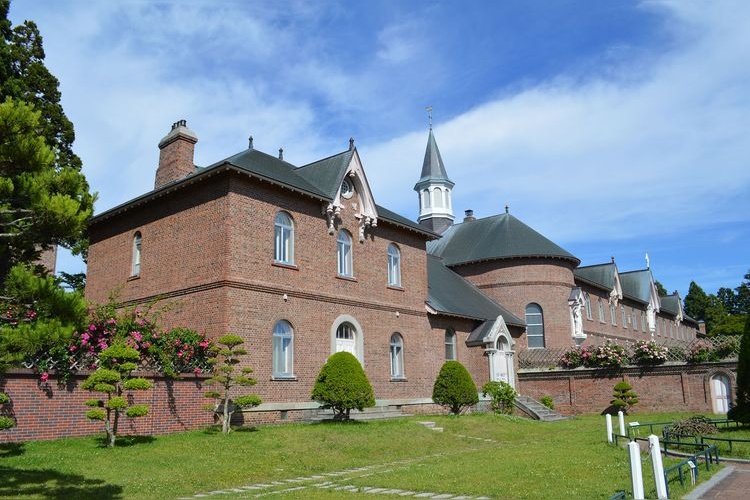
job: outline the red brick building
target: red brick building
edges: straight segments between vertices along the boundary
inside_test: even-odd
[[[420,207],[418,224],[378,205],[368,183],[363,163],[352,140],[345,151],[299,168],[275,156],[254,149],[251,138],[248,149],[206,167],[195,167],[192,154],[198,137],[181,120],[162,140],[154,190],[96,216],[91,222],[86,298],[100,304],[115,290],[121,303],[132,306],[158,299],[173,304],[165,318],[167,325],[188,326],[216,337],[231,332],[245,337],[263,405],[253,411],[266,412],[271,420],[318,407],[308,399],[316,376],[328,356],[343,349],[351,352],[362,362],[380,405],[395,405],[416,411],[429,402],[436,375],[445,359],[457,359],[467,366],[478,386],[489,380],[504,380],[517,385],[516,350],[560,348],[607,338],[685,340],[696,337],[697,323],[683,314],[678,296],[658,297],[650,269],[619,274],[614,263],[580,268],[578,259],[508,213],[477,219],[468,211],[463,222],[454,224],[452,201],[453,184],[448,177],[431,129],[421,175],[416,185]]]

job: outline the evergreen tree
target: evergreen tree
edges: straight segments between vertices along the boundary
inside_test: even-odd
[[[726,287],[723,287],[718,290],[716,295],[719,300],[722,304],[725,310],[729,314],[738,314],[737,309],[737,298],[734,290]]]
[[[750,423],[750,315],[747,315],[745,325],[743,336],[741,340],[737,369],[736,394],[735,406],[728,411],[728,417],[735,420],[746,423]]]
[[[659,296],[665,296],[669,295],[666,289],[663,285],[662,283],[657,280],[655,280],[654,284],[657,290]]]
[[[727,321],[729,317],[723,304],[715,295],[711,294],[707,296],[707,303],[704,318],[706,325],[706,331],[708,335],[715,335],[715,329]]]
[[[465,409],[478,403],[479,398],[476,386],[473,381],[467,369],[458,361],[447,361],[442,366],[434,385],[432,398],[435,403],[449,409],[451,413],[458,415]]]
[[[348,420],[352,409],[362,410],[367,407],[375,407],[374,391],[359,361],[351,354],[347,352],[339,352],[331,355],[322,368],[317,378],[311,395],[311,399],[321,404],[322,409],[333,409],[335,420]]]
[[[700,320],[706,320],[706,309],[708,306],[708,297],[701,287],[693,281],[690,282],[688,293],[684,300],[684,305],[685,313],[695,319]]]
[[[42,250],[57,244],[70,248],[76,253],[85,253],[87,246],[84,221],[91,215],[95,196],[89,192],[89,187],[81,171],[81,160],[71,151],[75,136],[72,123],[66,117],[60,102],[59,81],[45,68],[42,38],[35,23],[28,20],[13,29],[8,18],[9,0],[0,0],[0,102],[17,110],[6,110],[2,120],[0,162],[0,282],[13,264],[35,262]],[[29,163],[29,158],[16,158],[19,139],[39,137],[44,141],[34,140],[34,148],[41,148],[40,142],[46,143],[48,150],[37,154],[36,161]],[[30,119],[31,109],[19,103],[28,103],[37,113]],[[40,204],[45,206],[40,213]]]

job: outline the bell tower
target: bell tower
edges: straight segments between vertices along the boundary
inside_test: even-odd
[[[418,195],[420,208],[418,220],[419,224],[424,226],[436,233],[441,234],[453,224],[454,218],[452,206],[452,191],[454,184],[448,177],[433,133],[431,119],[431,108],[427,108],[430,113],[430,127],[427,145],[420,178],[414,187]]]

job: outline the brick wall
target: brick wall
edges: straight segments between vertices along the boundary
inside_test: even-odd
[[[46,383],[40,383],[38,375],[26,369],[14,369],[4,374],[0,380],[0,390],[9,395],[12,401],[12,415],[16,418],[17,426],[0,434],[3,441],[18,442],[90,435],[104,432],[102,422],[87,419],[85,401],[100,395],[79,388],[87,374],[75,377],[67,387],[61,388],[52,379]],[[149,376],[154,385],[150,391],[134,391],[134,403],[150,405],[150,412],[147,416],[136,419],[123,418],[120,422],[120,435],[157,435],[199,428],[213,422],[213,414],[201,408],[209,401],[203,396],[205,377],[191,375],[179,380],[171,380],[160,377]]]
[[[612,371],[586,369],[543,371],[533,372],[525,371],[518,374],[520,392],[537,400],[546,395],[552,396],[556,410],[568,415],[603,411],[609,407],[614,385],[623,379],[633,386],[633,390],[639,397],[639,402],[634,408],[634,412],[657,412],[685,411],[707,413],[713,413],[710,378],[716,374],[726,374],[731,382],[730,394],[734,394],[734,386],[736,379],[736,362],[724,362],[693,365],[676,363],[645,368],[635,367]]]
[[[545,338],[545,347],[570,347],[573,343],[571,327],[570,311],[567,301],[574,284],[572,263],[558,259],[510,259],[501,261],[491,261],[453,267],[453,269],[479,287],[484,292],[519,318],[524,320],[526,305],[533,302],[540,305],[544,314]],[[518,340],[525,346],[526,336]]]

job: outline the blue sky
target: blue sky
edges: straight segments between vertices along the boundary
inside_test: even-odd
[[[272,153],[284,146],[285,159],[300,165],[344,150],[354,136],[377,202],[415,220],[418,207],[413,186],[419,176],[428,132],[425,106],[433,106],[434,130],[449,175],[456,184],[453,201],[458,220],[471,208],[479,218],[497,213],[508,203],[511,213],[580,258],[583,265],[607,262],[614,256],[621,272],[644,267],[647,251],[655,278],[684,297],[691,279],[710,292],[739,285],[750,263],[750,1],[669,1],[531,0],[481,1],[163,1],[13,0],[10,20],[34,19],[44,37],[47,67],[59,78],[63,105],[77,131],[76,149],[93,190],[99,192],[98,213],[153,189],[159,142],[174,121],[184,118],[198,136],[195,163],[204,166],[243,150],[251,133],[256,148]],[[58,267],[69,272],[84,269],[81,262],[62,254]]]

